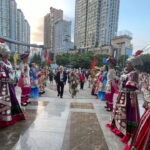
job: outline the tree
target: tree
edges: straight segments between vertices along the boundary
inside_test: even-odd
[[[128,56],[126,55],[122,55],[117,59],[118,65],[120,68],[124,68],[125,66],[126,61],[128,58]]]
[[[39,66],[41,66],[41,60],[42,62],[41,57],[41,56],[36,54],[32,57],[31,62],[37,63],[36,64]]]
[[[145,72],[150,73],[150,54],[144,54],[140,56],[143,62],[143,65],[141,66],[137,66],[137,69],[142,72]]]
[[[87,69],[91,68],[91,63],[94,59],[94,55],[95,56],[93,52],[89,51],[85,53],[80,55],[81,54],[69,54],[57,55],[56,58],[56,63],[59,65],[68,66],[72,66],[74,68],[83,68]],[[105,54],[98,54],[96,55],[97,57],[97,63],[96,61],[95,65],[102,66],[103,64],[103,58],[108,58],[109,55]]]
[[[98,54],[96,55],[97,57],[97,62],[94,64],[97,66],[103,66],[104,65],[103,61],[104,57],[106,59],[110,56],[106,54]]]

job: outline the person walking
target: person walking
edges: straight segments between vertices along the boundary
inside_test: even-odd
[[[79,79],[76,73],[77,72],[72,71],[69,76],[70,80],[69,86],[69,90],[71,94],[72,98],[74,98],[75,97],[78,90],[77,89],[79,81]]]
[[[49,77],[50,85],[53,85],[53,81],[54,75],[53,70],[50,70],[48,75]]]
[[[13,84],[14,78],[13,73],[13,69],[11,64],[8,60],[10,57],[10,50],[8,46],[3,42],[4,43],[0,43],[0,54],[1,58],[0,63],[0,128],[3,128],[16,123],[17,121],[21,120],[25,120],[25,117],[20,107],[16,96],[15,89]]]
[[[18,85],[21,89],[22,93],[21,91],[21,104],[22,106],[26,106],[30,103],[29,100],[29,94],[31,90],[30,83],[29,69],[30,70],[28,63],[27,65],[28,59],[28,57],[30,53],[28,52],[25,53],[21,54],[20,57],[22,61],[20,65],[20,69],[21,73],[18,83]]]
[[[63,98],[64,86],[66,84],[67,76],[66,72],[64,71],[62,65],[59,69],[59,70],[56,75],[56,80],[58,95],[57,94],[58,98],[60,95],[60,98]]]
[[[82,71],[79,77],[81,78],[79,78],[80,82],[80,89],[82,89],[83,91],[85,80],[85,76],[83,72]]]

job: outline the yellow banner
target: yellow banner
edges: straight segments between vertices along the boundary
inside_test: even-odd
[[[16,67],[18,58],[18,53],[16,51],[13,58],[14,60],[14,64]]]

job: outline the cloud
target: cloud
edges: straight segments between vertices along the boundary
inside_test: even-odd
[[[39,19],[38,20],[33,28],[33,31],[31,27],[31,43],[42,43],[43,45],[43,40],[44,36],[43,38],[44,30],[44,24],[43,17]]]

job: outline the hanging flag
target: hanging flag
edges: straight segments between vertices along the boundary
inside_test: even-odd
[[[51,62],[51,61],[48,57],[48,64],[52,63]]]
[[[4,40],[0,39],[0,43],[5,43]]]
[[[94,61],[91,62],[92,68],[93,70],[94,67]]]
[[[47,50],[45,50],[45,53],[44,58],[47,59]]]
[[[18,58],[18,53],[16,51],[13,58],[14,60],[14,64],[16,67]]]
[[[94,56],[94,62],[97,62],[97,56]]]
[[[107,63],[107,59],[105,58],[103,58],[103,63],[106,64]]]

